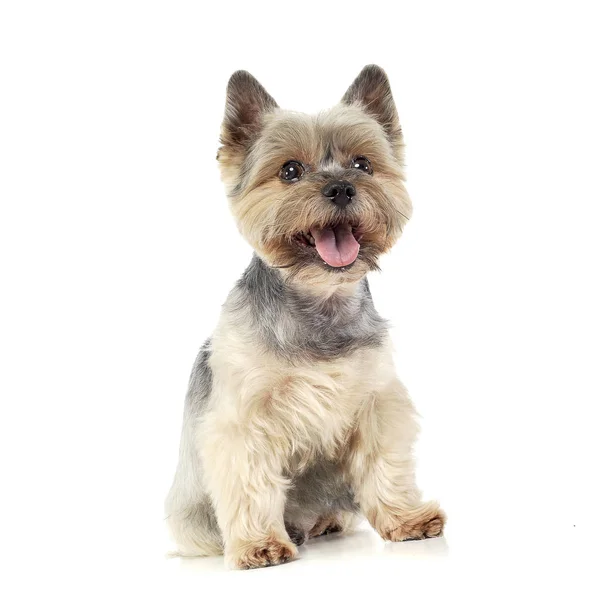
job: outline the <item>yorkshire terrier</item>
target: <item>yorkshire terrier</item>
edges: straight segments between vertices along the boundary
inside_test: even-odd
[[[412,449],[418,430],[413,404],[394,370],[387,322],[375,311],[366,275],[378,267],[378,258],[395,244],[411,214],[411,203],[403,182],[403,137],[388,78],[379,66],[366,66],[333,109],[314,116],[283,110],[252,75],[242,70],[233,74],[228,84],[218,160],[232,212],[241,233],[255,251],[250,265],[228,296],[213,336],[202,346],[191,374],[186,401],[178,467],[166,504],[167,520],[181,556],[203,556],[224,553],[228,566],[243,569],[279,564],[293,559],[304,539],[350,529],[363,514],[383,539],[395,542],[441,536],[446,517],[436,502],[423,502],[415,481]]]

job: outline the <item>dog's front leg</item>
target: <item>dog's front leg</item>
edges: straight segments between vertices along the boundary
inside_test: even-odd
[[[436,502],[422,502],[420,492],[415,483],[412,449],[418,430],[414,408],[404,387],[396,379],[384,391],[373,395],[365,404],[359,414],[357,426],[349,447],[346,466],[355,495],[363,513],[372,525],[384,539],[394,541],[441,536],[446,517]]]
[[[289,538],[284,525],[284,509],[287,489],[289,482],[283,474],[288,449],[268,434],[267,416],[258,407],[253,416],[240,420],[231,415],[217,414],[210,415],[204,420],[201,446],[206,482],[210,492],[223,538],[226,563],[233,568],[244,569],[280,564],[289,560],[297,554],[296,548]]]

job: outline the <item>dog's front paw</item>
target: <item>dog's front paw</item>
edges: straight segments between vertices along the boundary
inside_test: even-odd
[[[232,551],[227,553],[226,560],[229,565],[236,569],[250,569],[281,564],[289,561],[296,557],[297,553],[297,549],[290,541],[286,541],[271,537],[261,541],[247,542],[240,544]]]
[[[399,541],[418,540],[435,537],[442,535],[444,526],[446,521],[446,516],[439,506],[436,502],[428,502],[410,511],[395,517],[386,526],[378,531],[383,539],[396,542]]]

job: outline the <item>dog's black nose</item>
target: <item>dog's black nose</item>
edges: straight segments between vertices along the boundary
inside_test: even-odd
[[[322,189],[323,195],[331,199],[335,204],[341,208],[345,208],[356,194],[356,189],[351,183],[345,180],[335,180],[327,183]]]

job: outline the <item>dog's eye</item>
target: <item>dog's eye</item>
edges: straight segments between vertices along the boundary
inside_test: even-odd
[[[288,161],[282,166],[280,173],[280,178],[285,181],[291,182],[298,181],[303,175],[305,170],[302,164],[297,161]]]
[[[362,156],[357,156],[352,162],[352,168],[358,169],[372,175],[373,174],[373,170],[372,166],[370,162],[366,157]]]

